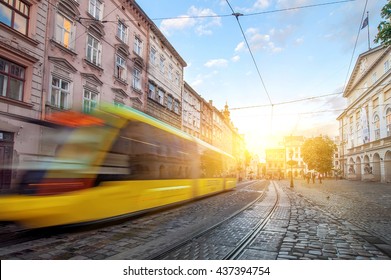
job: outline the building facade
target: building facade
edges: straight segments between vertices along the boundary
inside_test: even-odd
[[[0,120],[0,191],[8,190],[17,178],[14,168],[26,161],[33,155],[39,153],[39,127],[35,124],[41,117],[43,99],[42,82],[44,71],[46,24],[48,5],[48,1],[28,0],[0,0]]]
[[[175,127],[181,130],[182,126],[182,98],[184,82],[183,81],[183,71],[187,64],[153,22],[149,18],[148,51],[148,60],[147,64],[148,82],[148,88],[146,113]]]
[[[185,127],[190,134],[218,147],[229,153],[233,153],[234,139],[241,139],[223,113],[201,98],[183,79],[183,74],[186,63],[158,28],[134,0],[46,0],[0,0],[0,90],[0,189],[8,189],[17,179],[16,168],[24,162],[53,155],[57,147],[49,140],[54,132],[51,128],[43,125],[53,113],[69,110],[75,110],[88,113],[100,103],[107,103],[135,108],[179,129],[183,127],[182,113],[184,108],[188,111]],[[183,95],[185,84],[188,94],[184,102]]]
[[[200,105],[201,116],[200,129],[201,130],[200,135],[200,139],[210,144],[212,144],[213,127],[213,107],[210,102],[208,102],[204,99],[202,98]]]
[[[189,134],[201,139],[201,108],[202,98],[189,84],[185,82],[184,84],[184,88],[182,102],[182,130]]]
[[[301,148],[305,141],[305,140],[304,136],[285,136],[283,140],[283,142],[285,149],[286,156],[287,161],[291,160],[295,162],[296,162],[296,164],[291,166],[293,167],[291,169],[290,165],[286,165],[285,176],[290,177],[292,171],[293,178],[294,177],[302,177],[308,170],[307,166],[306,165],[303,160],[301,153]]]
[[[285,147],[282,146],[280,147],[269,148],[265,150],[266,156],[266,177],[270,179],[277,179],[284,178],[285,171],[286,167],[286,151]]]
[[[358,58],[347,85],[343,97],[347,99],[347,107],[344,111],[337,119],[339,122],[339,136],[340,140],[339,155],[340,166],[345,177],[354,180],[366,180],[384,182],[391,182],[391,72],[390,68],[391,62],[391,47],[379,46],[361,54]]]

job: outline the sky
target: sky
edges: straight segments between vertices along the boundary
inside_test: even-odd
[[[377,33],[377,27],[381,20],[380,10],[388,1],[364,0],[347,1],[329,0],[176,0],[135,0],[139,5],[156,24],[187,64],[184,70],[184,78],[206,101],[213,100],[213,105],[221,111],[227,103],[231,112],[231,121],[245,137],[249,150],[257,153],[267,147],[276,146],[283,135],[301,135],[308,137],[327,135],[332,138],[338,135],[338,123],[336,119],[347,105],[342,95],[344,86],[347,82],[359,55],[377,46],[373,41]],[[368,46],[368,28],[361,29],[363,20],[369,12],[369,30],[370,46]]]

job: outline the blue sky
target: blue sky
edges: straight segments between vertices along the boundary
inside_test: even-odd
[[[165,0],[137,0],[138,3],[151,19],[166,18],[154,21],[188,65],[185,69],[185,80],[206,100],[212,100],[217,109],[222,109],[227,102],[231,111],[232,121],[245,136],[251,149],[261,150],[265,147],[276,145],[275,139],[283,135],[304,135],[308,137],[327,134],[331,137],[338,135],[338,124],[336,119],[345,105],[341,92],[359,54],[368,50],[368,37],[366,28],[360,31],[356,47],[355,42],[360,28],[366,0],[360,0],[338,3],[338,0],[230,0],[228,5],[226,0],[193,0],[189,1]],[[387,1],[368,0],[365,12],[369,11],[370,42],[372,47],[376,46],[373,42],[381,18],[380,11]],[[259,70],[259,76],[237,21],[232,15],[231,6],[235,12],[243,14],[238,19],[249,44]],[[313,97],[319,98],[285,104],[281,103]],[[313,7],[290,9],[312,5]],[[199,17],[199,16],[221,16],[223,17]]]

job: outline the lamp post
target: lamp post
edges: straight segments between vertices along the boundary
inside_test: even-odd
[[[293,152],[292,149],[289,153],[290,159],[291,172],[290,177],[290,187],[292,188],[294,187],[293,178],[293,170],[292,172],[293,162],[292,158],[293,156]]]

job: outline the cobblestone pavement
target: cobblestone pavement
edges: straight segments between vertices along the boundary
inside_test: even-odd
[[[252,242],[243,253],[242,259],[369,259],[388,259],[391,254],[391,185],[340,180],[326,180],[321,183],[310,184],[296,179],[294,188],[289,188],[289,181],[276,181],[282,190],[279,206],[266,227]],[[166,247],[199,231],[230,215],[263,193],[269,182],[262,182],[251,187],[240,187],[235,191],[225,193],[160,212],[151,213],[134,219],[126,220],[120,223],[49,235],[35,240],[0,248],[0,259],[147,259]],[[225,233],[228,239],[231,233],[234,239],[236,232],[228,229]],[[200,245],[204,249],[209,250],[208,243],[214,243],[209,240]],[[13,229],[6,227],[0,230]]]
[[[387,252],[388,245],[386,240],[381,240],[371,226],[374,222],[368,223],[367,216],[380,221],[389,221],[390,216],[384,212],[384,206],[380,207],[377,205],[384,195],[391,191],[390,186],[374,185],[370,183],[362,184],[357,188],[359,184],[346,181],[325,181],[321,184],[309,184],[299,181],[295,181],[295,186],[292,190],[286,180],[278,183],[284,187],[291,204],[290,210],[291,214],[285,236],[280,241],[281,245],[276,259],[389,259]],[[379,228],[379,233],[391,232],[386,228]],[[371,215],[356,216],[365,212]],[[390,209],[390,201],[386,207]],[[367,188],[373,188],[370,192]]]

